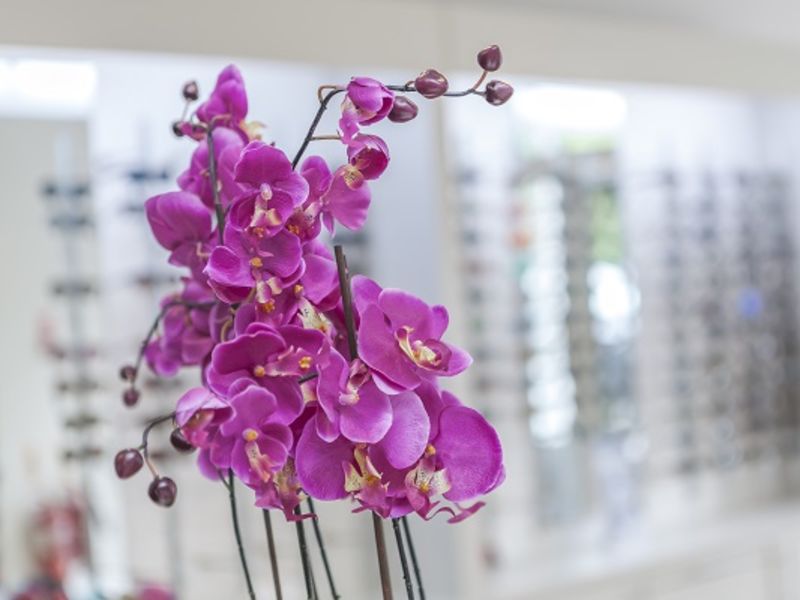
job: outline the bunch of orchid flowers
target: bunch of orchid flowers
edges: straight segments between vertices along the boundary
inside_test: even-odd
[[[291,522],[316,515],[301,509],[301,501],[353,499],[356,511],[369,510],[383,518],[397,519],[414,512],[426,520],[446,512],[451,523],[464,519],[484,505],[478,499],[503,481],[502,449],[497,434],[481,414],[439,387],[438,378],[455,376],[470,366],[469,354],[443,340],[449,313],[404,291],[385,288],[363,276],[350,277],[340,245],[333,254],[321,239],[324,228],[332,237],[338,225],[356,231],[364,225],[371,199],[370,183],[381,176],[390,163],[389,149],[382,139],[365,131],[383,118],[400,124],[415,118],[418,108],[406,94],[417,93],[426,97],[479,95],[494,105],[504,104],[514,90],[496,79],[479,89],[487,74],[501,66],[500,49],[493,45],[477,55],[483,73],[474,87],[451,93],[446,77],[431,68],[405,85],[388,86],[368,77],[355,77],[345,86],[321,86],[319,109],[297,154],[290,160],[283,151],[261,139],[259,123],[247,121],[248,101],[240,71],[232,65],[221,71],[212,94],[187,117],[188,107],[200,97],[196,83],[184,85],[185,115],[173,125],[175,134],[197,142],[189,167],[177,178],[179,189],[152,197],[144,205],[155,240],[169,252],[169,263],[185,270],[180,290],[166,297],[135,364],[123,367],[120,376],[129,383],[122,399],[131,407],[140,399],[136,382],[143,361],[159,376],[172,376],[185,367],[200,367],[202,382],[179,397],[174,412],[147,425],[141,446],[120,451],[114,460],[118,476],[128,479],[146,463],[153,476],[148,494],[158,505],[171,506],[178,490],[170,478],[160,475],[147,452],[147,437],[154,425],[171,420],[175,424],[170,440],[179,451],[198,451],[198,467],[206,477],[224,482],[232,494],[235,479],[253,491],[258,508],[281,510]],[[345,146],[342,164],[332,168],[319,155],[300,160],[311,141],[337,139]],[[333,98],[343,97],[336,135],[315,137],[316,128]]]

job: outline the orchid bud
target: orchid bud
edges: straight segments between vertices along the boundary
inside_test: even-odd
[[[488,72],[493,72],[499,69],[502,64],[502,53],[498,45],[492,45],[480,51],[477,56],[478,62],[482,69]]]
[[[170,436],[170,442],[174,449],[181,453],[190,453],[196,449],[184,436],[180,429],[174,429]]]
[[[132,365],[126,365],[121,368],[119,373],[120,377],[123,381],[131,381],[135,378],[136,374],[136,368]]]
[[[183,121],[176,121],[172,123],[172,128],[173,134],[177,137],[183,137],[185,134],[183,129],[184,123]]]
[[[132,407],[136,405],[140,397],[140,394],[138,390],[134,388],[129,388],[124,391],[122,396],[123,402],[127,407]]]
[[[388,120],[398,123],[408,122],[416,117],[418,113],[418,108],[416,104],[408,98],[404,96],[396,96],[393,106],[388,115]]]
[[[429,99],[433,99],[441,96],[447,92],[449,85],[445,76],[439,72],[433,69],[428,69],[421,74],[415,79],[414,84],[417,91],[423,96]]]
[[[135,449],[126,449],[118,452],[115,457],[114,462],[115,471],[120,479],[128,479],[137,473],[143,465],[143,458],[140,452]]]
[[[185,100],[190,101],[194,101],[198,100],[199,96],[199,91],[197,83],[194,81],[190,81],[185,84],[182,89],[182,94]]]
[[[156,477],[150,484],[148,490],[148,495],[153,502],[161,506],[168,507],[172,506],[175,501],[177,493],[177,487],[174,481],[167,477]]]
[[[496,106],[500,106],[510,99],[513,94],[514,90],[512,86],[500,80],[492,80],[486,85],[485,96],[486,101],[492,105]]]

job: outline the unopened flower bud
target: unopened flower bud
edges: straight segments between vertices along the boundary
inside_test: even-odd
[[[143,458],[140,452],[135,449],[126,449],[118,452],[115,457],[114,462],[115,470],[119,478],[124,479],[130,478],[138,472],[143,465]]]
[[[493,72],[499,69],[502,64],[502,53],[498,45],[492,45],[480,51],[477,56],[478,62],[482,69],[488,72]]]
[[[148,495],[153,502],[161,506],[168,507],[172,506],[175,501],[177,493],[177,487],[174,481],[167,477],[156,477],[150,484],[148,490]]]
[[[126,365],[121,368],[119,374],[121,379],[124,381],[131,381],[135,378],[136,374],[136,368],[132,365]]]
[[[414,83],[416,90],[423,96],[429,99],[437,98],[447,92],[449,85],[445,76],[439,72],[433,69],[428,69],[418,76]]]
[[[184,98],[188,101],[196,101],[199,97],[199,91],[197,83],[194,81],[190,81],[185,84],[182,89],[182,94]]]
[[[502,81],[496,80],[492,80],[486,85],[485,96],[486,101],[494,106],[498,106],[503,104],[510,99],[513,94],[514,90],[512,86]]]
[[[396,96],[393,106],[388,115],[388,120],[398,123],[408,122],[416,117],[418,113],[418,108],[416,104],[408,98],[404,96]]]
[[[176,121],[172,123],[172,128],[173,134],[177,137],[183,137],[185,134],[183,128],[184,122],[180,121]]]
[[[131,407],[135,406],[138,402],[140,395],[139,391],[132,387],[125,390],[122,396],[123,402],[126,406]]]
[[[174,429],[170,436],[170,442],[174,449],[182,453],[190,453],[196,449],[184,436],[180,429]]]

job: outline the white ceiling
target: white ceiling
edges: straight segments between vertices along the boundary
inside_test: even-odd
[[[197,0],[0,0],[4,9],[0,21],[0,58],[5,46],[40,46],[63,49],[141,51],[259,58],[337,65],[415,69],[428,64],[446,70],[473,69],[475,49],[494,42],[504,47],[506,73],[554,78],[648,82],[770,92],[800,94],[800,0],[335,0],[304,0],[300,2],[264,0],[225,0],[225,14],[243,16],[253,26],[243,29],[241,18],[221,19],[215,11],[197,11]],[[364,25],[351,35],[353,15],[358,15]]]
[[[577,12],[598,16],[647,20],[669,26],[687,26],[720,34],[740,36],[764,43],[785,46],[800,46],[800,2],[796,0],[504,0],[517,7],[542,8],[550,10]],[[498,0],[475,0],[485,2],[494,2]]]

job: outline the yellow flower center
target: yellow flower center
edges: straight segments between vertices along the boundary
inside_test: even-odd
[[[253,374],[257,377],[264,377],[266,373],[266,370],[264,366],[260,365],[256,365],[253,369]]]

